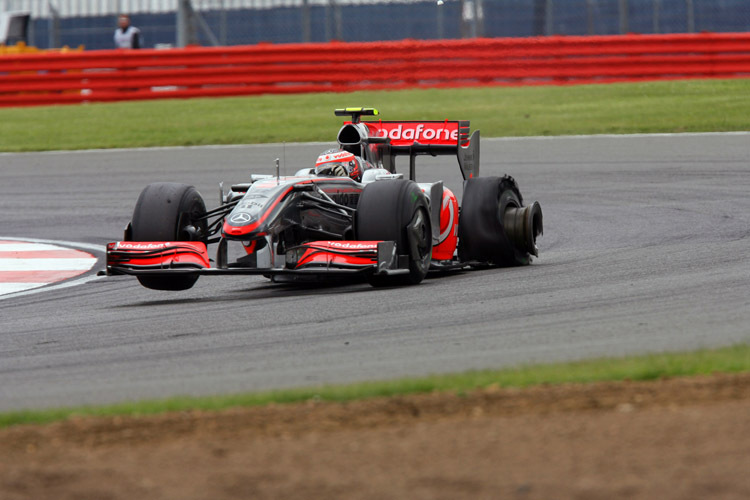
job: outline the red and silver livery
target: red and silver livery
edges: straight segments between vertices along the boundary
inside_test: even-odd
[[[303,277],[362,276],[375,286],[419,283],[429,271],[529,264],[538,251],[535,241],[542,232],[542,211],[537,201],[525,206],[517,184],[511,176],[479,177],[479,131],[470,132],[469,121],[361,121],[362,116],[376,116],[377,110],[365,108],[336,109],[336,116],[348,116],[336,137],[340,149],[319,155],[315,166],[361,158],[369,168],[355,178],[325,175],[320,168],[303,167],[293,176],[254,175],[246,182],[222,191],[220,206],[208,210],[201,195],[191,186],[174,183],[150,183],[140,195],[123,240],[107,246],[107,274],[112,275],[134,275],[147,288],[166,290],[180,290],[192,287],[200,275],[259,274],[275,280],[295,280]],[[440,181],[416,182],[416,161],[419,156],[454,155],[464,179],[462,201]],[[396,158],[408,157],[408,179],[396,169]]]

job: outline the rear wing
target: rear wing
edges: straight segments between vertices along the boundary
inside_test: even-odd
[[[342,148],[364,157],[373,163],[381,165],[391,172],[395,172],[395,156],[410,156],[410,178],[416,181],[416,157],[422,155],[456,155],[463,179],[468,179],[479,175],[479,154],[480,134],[478,130],[470,134],[470,121],[360,121],[360,115],[378,115],[377,111],[370,108],[346,108],[346,110],[335,110],[338,116],[345,114],[351,115],[353,120],[344,123],[338,134],[338,142]]]

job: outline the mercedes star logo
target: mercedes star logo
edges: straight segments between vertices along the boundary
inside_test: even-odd
[[[230,218],[230,222],[235,223],[247,223],[251,221],[252,219],[251,215],[246,213],[239,213],[234,215]]]

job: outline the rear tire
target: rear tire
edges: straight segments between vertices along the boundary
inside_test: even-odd
[[[430,265],[432,252],[432,229],[428,204],[426,196],[414,181],[400,179],[374,182],[366,185],[359,199],[355,220],[356,238],[362,241],[394,241],[398,255],[408,255],[410,273],[396,276],[371,276],[369,281],[374,286],[414,285],[422,281],[426,275]]]
[[[204,200],[193,186],[175,183],[153,183],[144,188],[137,200],[132,219],[132,241],[207,241],[207,220],[197,220],[206,213]],[[199,276],[137,276],[139,282],[146,288],[172,291],[189,289],[194,285]]]
[[[526,234],[529,244],[520,247],[509,235],[505,223],[506,211],[523,207],[523,199],[514,178],[508,176],[502,177],[478,177],[466,181],[459,221],[459,236],[458,253],[460,261],[477,263],[481,265],[492,265],[504,267],[526,265],[531,262],[530,247],[536,252],[534,244],[536,237],[541,234],[542,226],[541,208],[537,204],[533,204],[535,209],[532,227],[528,228]]]

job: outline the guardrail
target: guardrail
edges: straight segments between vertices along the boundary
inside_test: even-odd
[[[10,55],[0,57],[0,107],[150,99],[322,92],[341,92],[370,89],[388,89],[498,85],[558,85],[667,79],[750,77],[750,33],[699,34],[516,38],[426,41],[407,40],[396,42],[299,44],[240,46],[159,50],[114,50],[71,53]]]

